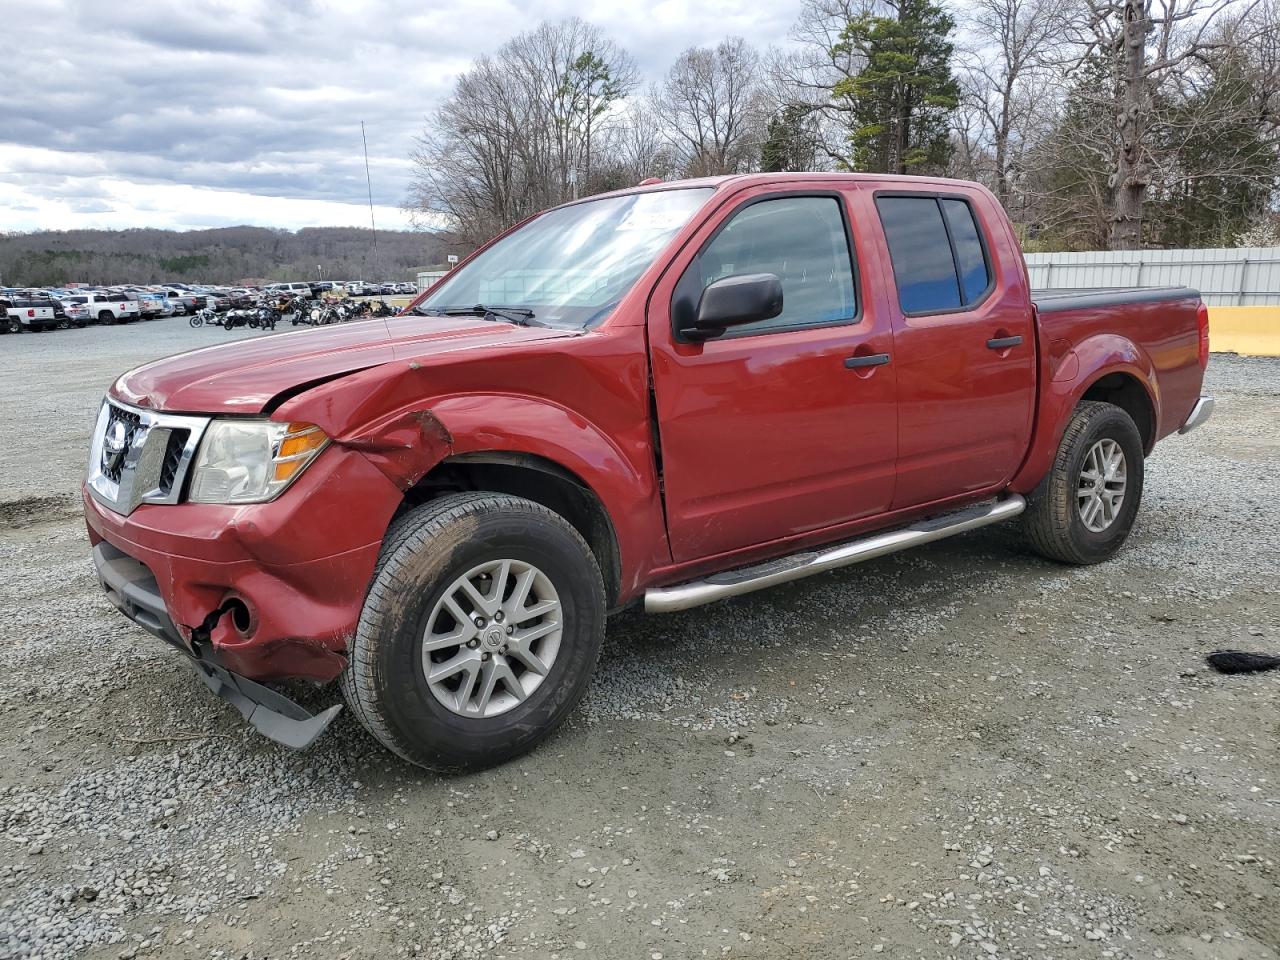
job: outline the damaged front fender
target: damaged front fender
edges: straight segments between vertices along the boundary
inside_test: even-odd
[[[429,409],[402,413],[365,431],[338,438],[334,441],[361,453],[403,491],[410,489],[434,466],[453,452],[453,438],[447,428]]]
[[[317,425],[337,444],[361,453],[401,491],[409,490],[434,466],[453,452],[453,437],[448,429],[424,403],[429,391],[425,367],[414,361],[405,361],[396,371],[391,364],[361,371],[285,401],[274,413],[278,419],[306,421]]]

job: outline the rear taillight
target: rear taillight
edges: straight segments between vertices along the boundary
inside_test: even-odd
[[[1198,351],[1198,360],[1202,370],[1207,368],[1209,357],[1209,313],[1207,305],[1201,302],[1197,310],[1197,320],[1199,344]]]
[[[30,319],[35,317],[35,309],[27,309],[27,315]]]

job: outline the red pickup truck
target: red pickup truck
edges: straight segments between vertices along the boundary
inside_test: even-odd
[[[1199,394],[1208,357],[1207,310],[1189,288],[1032,294],[1014,231],[991,193],[971,182],[868,175],[775,174],[657,183],[560,206],[524,222],[484,246],[398,316],[211,347],[141,366],[113,384],[97,418],[83,500],[100,581],[126,616],[186,653],[207,683],[268,736],[296,747],[311,743],[341,707],[313,714],[264,682],[288,678],[339,682],[347,704],[379,742],[414,763],[440,768],[493,764],[530,748],[563,722],[587,687],[610,612],[638,602],[651,612],[683,610],[1020,516],[1033,548],[1056,560],[1083,565],[1108,559],[1126,541],[1142,495],[1144,460],[1158,440],[1206,420],[1213,403]]]

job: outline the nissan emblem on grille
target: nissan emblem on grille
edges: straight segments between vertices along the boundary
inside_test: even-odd
[[[115,472],[120,466],[127,448],[129,432],[127,427],[123,421],[115,420],[110,425],[103,439],[103,449],[102,460],[103,468],[110,472]]]

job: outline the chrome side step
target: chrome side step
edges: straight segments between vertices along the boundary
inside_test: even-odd
[[[646,591],[644,601],[645,612],[656,613],[680,611],[711,602],[748,593],[854,564],[932,542],[1015,517],[1024,511],[1026,504],[1022,496],[1014,494],[1008,497],[919,521],[906,527],[879,533],[830,548],[805,552],[751,566],[714,574],[704,579]]]

